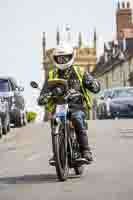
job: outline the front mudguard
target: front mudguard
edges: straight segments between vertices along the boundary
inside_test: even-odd
[[[61,123],[62,125],[61,119],[56,117],[57,118],[52,118],[51,121],[51,130],[52,136],[55,136],[59,134],[60,133]]]

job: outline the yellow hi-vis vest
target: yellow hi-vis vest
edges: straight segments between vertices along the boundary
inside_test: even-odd
[[[88,89],[87,91],[86,87],[85,89],[82,82],[82,78],[83,76],[81,72],[80,67],[76,66],[73,66],[75,72],[77,76],[79,81],[80,81],[80,85],[84,98],[85,101],[84,102],[87,108],[88,106],[88,109],[91,109],[92,105],[92,98],[90,93]]]
[[[48,76],[48,80],[52,80],[56,78],[58,78],[58,69],[54,67],[54,69],[52,65],[51,64]]]
[[[85,89],[82,82],[83,73],[81,71],[79,66],[72,66],[75,72],[80,83],[80,86],[83,94],[85,107],[86,107],[86,110],[91,109],[92,105],[92,98],[90,93],[88,89],[87,91],[86,87]],[[54,68],[51,66],[49,71],[48,80],[52,80],[58,78],[58,69],[56,68],[52,69]],[[53,104],[52,98],[51,100],[50,98],[47,106],[48,112],[53,112],[55,106]]]

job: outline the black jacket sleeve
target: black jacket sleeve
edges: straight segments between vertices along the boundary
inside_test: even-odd
[[[92,75],[89,74],[91,73],[85,72],[83,76],[82,83],[83,81],[83,86],[87,89],[93,93],[95,93],[95,94],[99,92],[100,90],[100,84],[95,78],[94,79]]]

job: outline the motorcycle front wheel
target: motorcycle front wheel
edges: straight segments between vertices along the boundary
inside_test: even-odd
[[[66,139],[65,135],[63,131],[62,132],[58,134],[53,137],[54,148],[54,152],[55,156],[56,166],[55,164],[57,176],[60,181],[66,181],[68,177],[68,172],[69,170],[68,163],[67,146],[67,137]]]

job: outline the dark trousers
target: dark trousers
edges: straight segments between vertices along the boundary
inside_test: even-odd
[[[81,110],[77,110],[79,111],[75,111],[71,113],[71,119],[75,128],[76,133],[77,137],[80,147],[81,153],[85,150],[90,151],[90,148],[88,142],[88,138],[85,122],[85,113]]]

